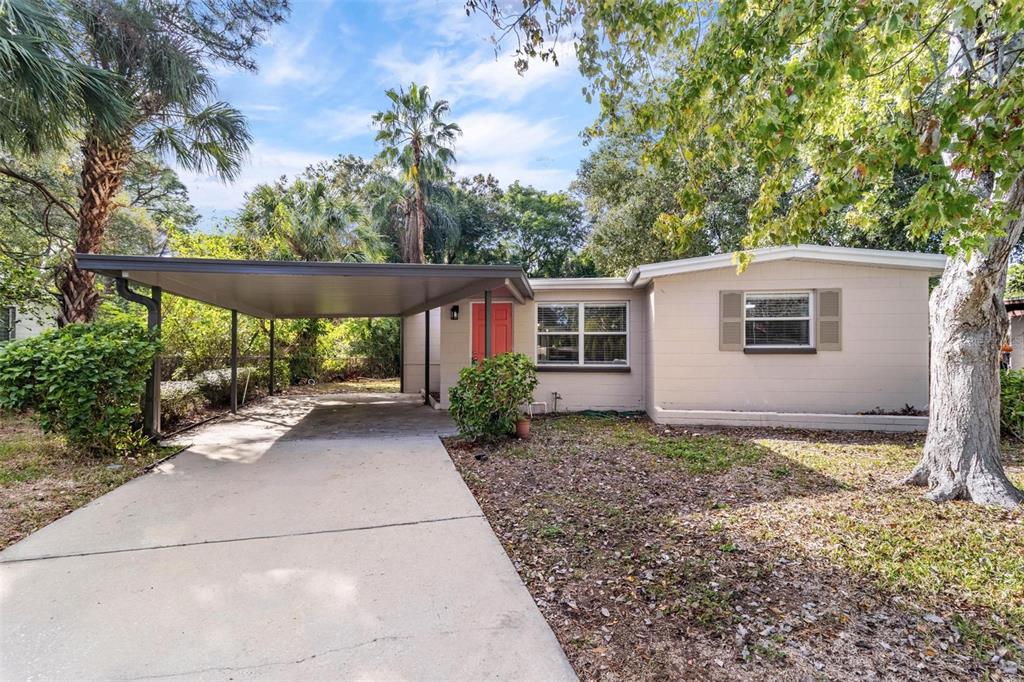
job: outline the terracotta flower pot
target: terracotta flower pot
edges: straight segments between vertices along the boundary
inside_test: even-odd
[[[516,436],[521,439],[530,439],[530,419],[526,417],[518,419],[516,426]]]

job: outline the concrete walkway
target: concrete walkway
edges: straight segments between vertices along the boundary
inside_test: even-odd
[[[567,680],[576,679],[556,640],[436,436],[452,430],[447,417],[406,396],[383,394],[280,397],[187,436],[189,450],[0,553],[0,677],[5,680],[40,679]]]

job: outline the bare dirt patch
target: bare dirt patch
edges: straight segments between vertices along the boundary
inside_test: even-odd
[[[920,491],[892,485],[920,456],[920,436],[663,428],[643,419],[570,416],[534,420],[534,439],[477,446],[449,438],[448,449],[581,678],[607,680],[703,678],[708,679],[938,679],[1015,678],[1024,648],[1024,514],[956,503],[938,506],[920,499]],[[1017,451],[1007,455],[1011,477],[1024,484],[1024,467]]]
[[[154,448],[135,457],[115,458],[95,458],[68,450],[58,438],[44,434],[26,417],[0,415],[0,550],[144,472],[147,466],[169,453],[166,449]]]

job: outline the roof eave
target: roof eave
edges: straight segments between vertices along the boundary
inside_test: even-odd
[[[529,282],[533,288],[538,291],[568,290],[579,289],[612,289],[631,288],[631,284],[625,278],[611,277],[603,278],[538,278],[530,279]]]
[[[945,269],[946,257],[941,254],[891,251],[810,245],[770,247],[747,251],[752,257],[754,263],[791,259],[883,267],[923,270],[939,275]],[[626,278],[636,286],[644,286],[657,277],[735,266],[734,254],[728,253],[639,266],[633,269]]]

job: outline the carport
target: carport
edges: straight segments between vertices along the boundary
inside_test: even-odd
[[[274,393],[274,321],[278,319],[364,317],[410,317],[482,293],[485,301],[485,355],[491,356],[491,301],[494,294],[510,297],[519,302],[533,298],[533,291],[521,267],[509,265],[457,265],[258,261],[91,254],[76,254],[79,268],[114,278],[119,295],[147,307],[149,328],[158,335],[161,322],[161,296],[164,292],[231,310],[231,410],[237,412],[238,313],[269,320],[270,392]],[[152,437],[160,435],[160,357],[156,358],[146,391],[143,429]],[[425,386],[429,386],[430,350],[430,314],[425,314],[424,372]],[[148,297],[131,288],[131,283],[151,288]],[[427,389],[423,400],[429,401]]]

